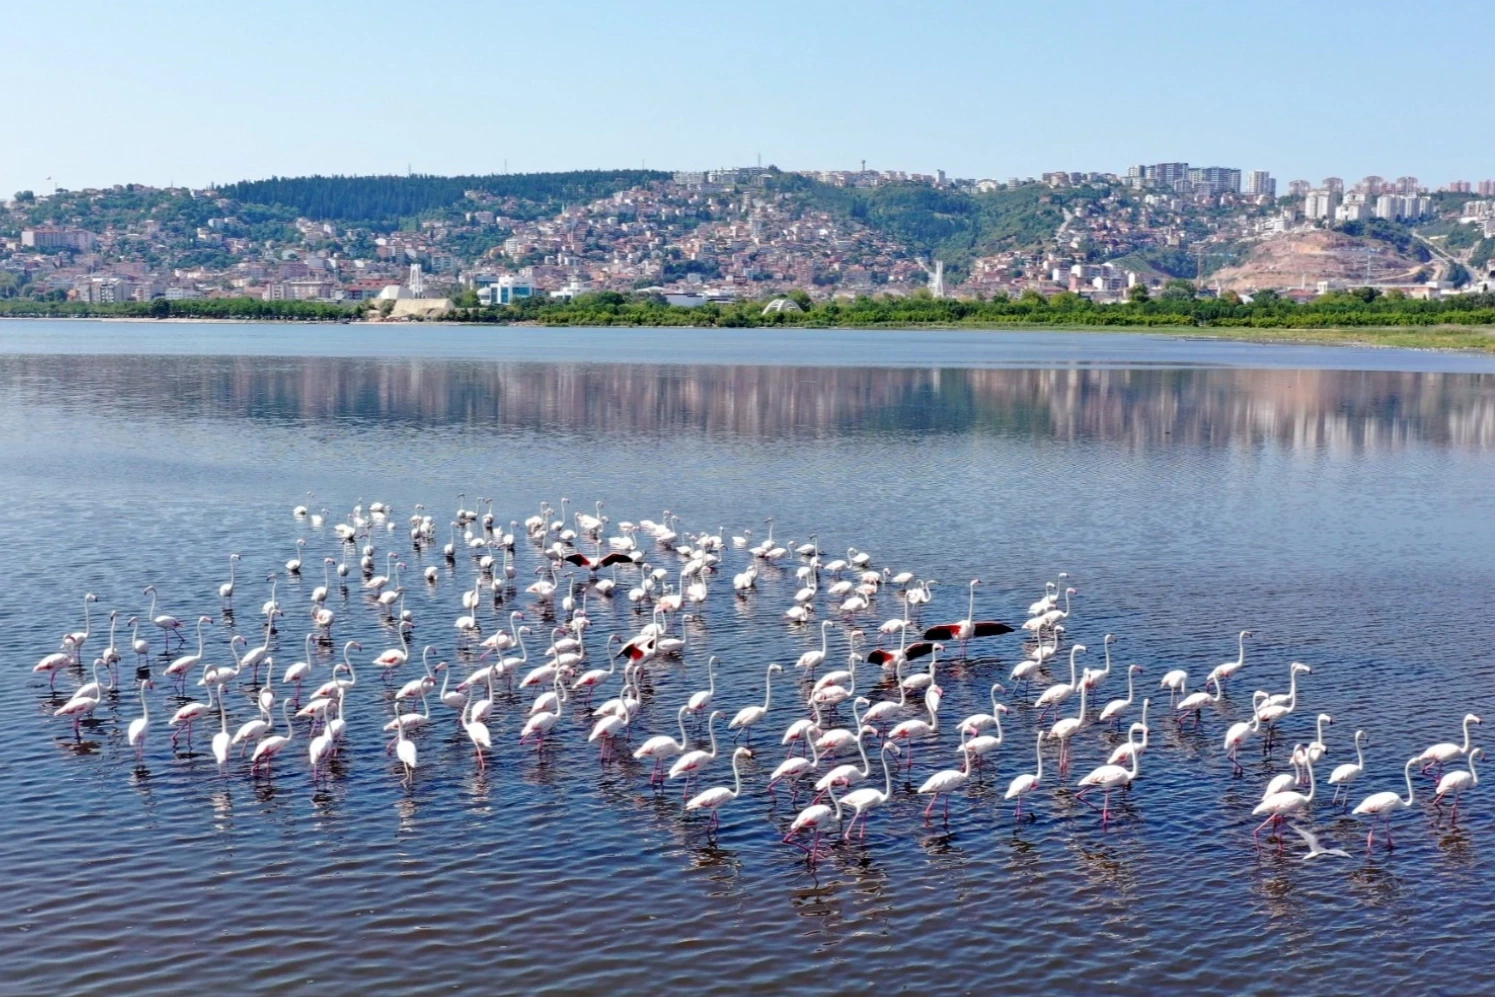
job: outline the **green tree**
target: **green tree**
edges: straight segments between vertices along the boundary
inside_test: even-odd
[[[1135,304],[1147,304],[1151,299],[1146,284],[1139,282],[1128,289],[1128,299]]]

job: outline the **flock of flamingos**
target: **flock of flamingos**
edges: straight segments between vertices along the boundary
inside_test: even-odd
[[[258,612],[256,647],[240,634],[210,650],[204,627],[216,626],[211,614],[182,619],[163,612],[154,585],[143,615],[109,614],[108,644],[91,656],[94,594],[83,597],[83,624],[33,667],[53,692],[64,675],[79,687],[51,712],[80,739],[83,725],[102,725],[101,705],[119,721],[138,704],[125,738],[140,763],[163,719],[175,753],[199,726],[214,727],[210,748],[220,770],[244,763],[260,778],[301,752],[314,778],[334,778],[333,760],[350,745],[346,710],[372,685],[397,770],[408,783],[420,770],[422,739],[443,721],[430,710],[433,696],[470,741],[475,765],[485,766],[500,728],[540,753],[584,735],[604,761],[634,759],[656,787],[679,783],[686,813],[708,814],[710,829],[745,791],[742,764],[766,743],[784,750],[764,790],[808,795],[783,837],[816,861],[828,829],[849,840],[894,794],[894,773],[940,750],[942,735],[940,663],[965,660],[973,642],[1021,639],[1025,657],[990,688],[990,709],[956,721],[958,767],[933,770],[918,785],[927,821],[1004,747],[1003,717],[1033,695],[1032,769],[1011,779],[1004,794],[1018,822],[1031,815],[1039,793],[1066,784],[1110,825],[1112,798],[1142,783],[1152,711],[1198,726],[1245,664],[1248,630],[1238,634],[1237,656],[1214,667],[1194,691],[1187,670],[1170,670],[1138,701],[1138,664],[1124,669],[1125,697],[1102,694],[1112,676],[1111,635],[1102,638],[1103,667],[1079,667],[1088,646],[1064,641],[1075,592],[1062,573],[1030,607],[1020,627],[975,618],[979,578],[966,585],[965,618],[930,626],[919,625],[936,583],[878,567],[866,551],[829,555],[815,541],[776,543],[770,519],[766,539],[682,531],[677,517],[612,524],[599,501],[590,512],[544,506],[521,524],[464,508],[465,494],[446,531],[419,505],[407,523],[415,553],[473,569],[451,629],[456,653],[441,661],[433,645],[413,649],[414,616],[404,605],[407,584],[443,584],[436,565],[405,579],[399,552],[374,547],[400,533],[393,509],[376,502],[326,529],[327,510],[294,509],[305,530]],[[702,615],[720,575],[738,599],[765,599],[769,590],[793,590],[781,620],[811,644],[791,666],[766,665],[762,702],[725,710],[716,690],[717,657],[707,661],[707,683],[673,709],[677,734],[634,731],[653,695],[650,673],[679,662],[688,648],[683,618]],[[1445,804],[1456,822],[1462,796],[1479,782],[1470,728],[1482,720],[1468,713],[1460,741],[1435,744],[1406,759],[1405,790],[1367,794],[1350,812],[1370,819],[1367,851],[1380,834],[1390,849],[1392,815],[1414,806],[1418,770],[1441,820]],[[1305,822],[1319,794],[1328,714],[1317,714],[1314,739],[1291,747],[1288,770],[1271,778],[1254,810],[1256,847],[1288,823],[1307,845],[1306,859],[1347,853],[1323,846]],[[1242,776],[1237,754],[1256,740],[1269,753],[1285,721],[1299,710],[1299,680],[1313,668],[1294,661],[1285,691],[1256,690],[1250,719],[1226,729],[1220,747]],[[1127,733],[1106,761],[1075,779],[1070,771],[1076,732],[1094,723]],[[392,645],[373,655],[357,641],[336,641],[337,611],[375,613]],[[637,629],[598,640],[590,634],[589,603],[627,599]],[[1355,759],[1335,766],[1325,781],[1347,808],[1364,770],[1365,731],[1354,732]],[[729,753],[731,783],[702,787],[722,756],[717,727],[723,718],[736,746]],[[232,619],[238,554],[229,554],[217,612]],[[138,697],[119,695],[119,665],[133,654]],[[280,580],[314,583],[300,607],[281,597]],[[306,559],[306,547],[321,534],[335,539],[335,556]],[[277,633],[287,631],[301,659],[280,666]],[[174,689],[173,706],[152,712],[151,691],[161,684]],[[247,701],[251,718],[230,724],[231,698]],[[775,677],[790,688],[790,707],[775,707]],[[892,593],[899,615],[878,618]]]

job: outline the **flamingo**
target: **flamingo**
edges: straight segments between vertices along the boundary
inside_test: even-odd
[[[1134,703],[1134,675],[1144,673],[1143,667],[1133,663],[1128,669],[1127,695],[1125,699],[1114,699],[1104,707],[1099,715],[1100,721],[1109,721],[1114,725],[1119,725],[1122,716]]]
[[[199,617],[197,623],[197,631],[199,646],[197,653],[179,657],[173,660],[165,669],[165,674],[182,679],[194,668],[202,662],[204,654],[204,640],[202,630],[204,623],[212,623],[212,618],[204,615]]]
[[[94,663],[95,681],[90,684],[94,687],[91,693],[87,691],[88,687],[83,687],[63,705],[54,711],[54,716],[71,716],[73,720],[75,738],[81,739],[80,725],[84,717],[91,715],[100,702],[102,690],[97,680],[97,669],[103,663],[97,658]]]
[[[885,788],[880,791],[873,787],[864,787],[854,790],[839,801],[838,807],[847,807],[853,810],[853,816],[844,829],[843,840],[849,840],[851,832],[855,827],[859,818],[862,822],[861,836],[865,837],[866,816],[871,810],[887,802],[891,796],[891,772],[888,765],[887,752],[896,748],[890,742],[884,744],[880,753],[885,776]]]
[[[1011,626],[995,621],[975,621],[974,616],[974,599],[975,589],[983,583],[978,577],[969,582],[969,600],[967,617],[954,623],[934,626],[925,630],[922,636],[924,640],[937,641],[945,641],[953,638],[960,640],[962,656],[965,655],[967,642],[976,637],[1002,635],[1013,631]]]
[[[1329,783],[1336,786],[1333,802],[1338,802],[1339,795],[1343,790],[1346,794],[1346,807],[1348,803],[1348,789],[1350,784],[1362,775],[1364,771],[1364,764],[1362,742],[1366,735],[1364,730],[1357,730],[1354,736],[1354,741],[1357,759],[1355,763],[1345,763],[1338,766],[1333,770],[1329,778]]]
[[[684,777],[687,790],[692,776],[717,756],[717,744],[714,732],[714,724],[717,718],[723,715],[723,711],[717,710],[710,715],[707,724],[711,747],[709,751],[698,749],[683,753],[671,766],[668,773],[668,779],[672,780]]]
[[[1128,786],[1136,779],[1139,769],[1140,751],[1132,750],[1130,768],[1109,764],[1099,766],[1081,779],[1077,785],[1081,788],[1076,798],[1083,801],[1086,793],[1096,789],[1102,790],[1105,795],[1102,810],[1102,828],[1109,822],[1109,798],[1112,792],[1118,788]],[[1146,729],[1142,723],[1133,723],[1128,732],[1128,742],[1132,742],[1132,735]]]
[[[1298,673],[1311,673],[1311,667],[1301,662],[1294,662],[1291,669],[1290,692],[1284,696],[1283,694],[1270,695],[1257,710],[1257,714],[1262,724],[1267,727],[1266,739],[1269,747],[1272,743],[1275,724],[1284,717],[1294,712],[1296,708],[1296,682]]]
[[[998,683],[992,683],[989,692],[993,711],[989,714],[981,713],[972,714],[960,722],[957,729],[963,733],[967,733],[973,736],[977,735],[987,727],[996,726],[1000,729],[1000,720],[998,714],[1006,711],[1006,707],[998,703],[996,694],[1000,691],[1005,691],[1005,687]]]
[[[55,681],[58,673],[73,663],[72,653],[59,651],[44,656],[33,668],[33,674],[49,674],[49,689],[55,689]]]
[[[314,779],[318,776],[321,764],[330,757],[335,746],[335,739],[332,722],[328,721],[323,727],[320,733],[311,738],[308,747],[308,758]],[[326,715],[324,711],[324,720]]]
[[[1224,738],[1224,749],[1233,766],[1235,776],[1243,775],[1243,770],[1238,761],[1238,751],[1250,737],[1258,732],[1261,722],[1260,709],[1268,697],[1268,693],[1258,690],[1253,694],[1252,715],[1250,720],[1237,722],[1231,725]]]
[[[1435,766],[1440,773],[1443,765],[1459,757],[1467,755],[1470,749],[1470,724],[1482,724],[1482,719],[1473,713],[1465,714],[1462,724],[1463,736],[1463,746],[1450,742],[1445,742],[1432,745],[1416,757],[1425,775]]]
[[[1319,761],[1327,751],[1327,747],[1324,741],[1324,728],[1326,724],[1332,725],[1333,719],[1329,714],[1322,713],[1317,716],[1316,739],[1307,745],[1306,750],[1315,762]]]
[[[521,731],[519,743],[524,744],[529,738],[534,738],[537,750],[543,747],[544,737],[555,725],[559,718],[559,705],[566,701],[565,688],[558,675],[552,681],[557,697],[557,711],[541,711],[528,718]]]
[[[1048,611],[1057,602],[1057,585],[1053,582],[1045,582],[1045,596],[1029,605],[1027,612],[1029,617],[1038,616]]]
[[[1134,742],[1129,739],[1114,749],[1108,759],[1108,764],[1121,765],[1128,764],[1133,754],[1140,754],[1148,748],[1150,743],[1150,728],[1148,724],[1148,715],[1150,708],[1150,698],[1143,698],[1142,713],[1140,721],[1142,737],[1141,742]]]
[[[1450,824],[1456,824],[1460,798],[1464,792],[1478,785],[1478,776],[1475,767],[1475,759],[1484,755],[1483,748],[1476,747],[1471,750],[1467,757],[1468,771],[1456,771],[1445,774],[1439,781],[1436,788],[1433,801],[1441,817],[1443,800],[1452,794],[1453,802]]]
[[[310,675],[312,654],[311,649],[312,633],[308,632],[304,641],[304,650],[305,658],[290,665],[284,670],[281,680],[282,684],[294,684],[296,688],[296,697],[299,701],[301,684]]]
[[[853,764],[842,764],[831,769],[814,784],[818,795],[839,788],[845,788],[869,776],[870,764],[865,750],[864,737],[867,732],[874,732],[872,728],[863,726],[857,711],[859,706],[868,705],[868,700],[864,697],[857,697],[853,702],[852,709],[854,721],[857,731],[853,739],[861,759],[861,769]],[[826,746],[820,742],[811,743],[817,751]]]
[[[685,727],[686,706],[682,705],[677,712],[680,734],[678,741],[667,735],[656,735],[646,740],[634,751],[633,756],[636,760],[652,759],[654,763],[650,781],[652,785],[662,781],[664,762],[681,754],[686,748],[688,742]]]
[[[1026,659],[1014,666],[1010,675],[1010,680],[1015,683],[1019,682],[1023,683],[1023,693],[1027,693],[1030,681],[1048,659],[1057,652],[1061,636],[1065,631],[1064,625],[1055,625],[1052,630],[1053,644],[1044,644],[1041,638],[1037,649]]]
[[[282,703],[282,718],[286,730],[285,734],[271,734],[265,737],[257,744],[251,757],[251,773],[255,773],[262,767],[268,772],[274,757],[290,744],[294,736],[294,729],[291,724],[288,712],[290,704],[288,699]]]
[[[480,769],[486,769],[485,753],[492,745],[489,729],[483,721],[474,719],[469,720],[468,715],[470,702],[464,706],[463,712],[459,718],[459,722],[473,744]]]
[[[1239,652],[1237,658],[1217,665],[1209,675],[1217,681],[1217,687],[1227,682],[1231,676],[1244,665],[1244,640],[1254,635],[1250,630],[1241,630],[1238,636],[1238,648]]]
[[[825,661],[828,649],[828,629],[835,625],[832,621],[826,620],[821,623],[822,643],[820,650],[812,650],[804,652],[796,662],[796,668],[807,671],[811,675]]]
[[[800,811],[791,824],[788,831],[782,840],[805,851],[812,864],[822,855],[819,848],[820,828],[833,814],[839,815],[840,804],[838,800],[835,811],[827,804],[813,803]],[[793,839],[795,835],[806,829],[812,830],[812,842],[808,848]]]
[[[133,616],[127,621],[132,627],[132,649],[137,656],[137,662],[149,657],[149,644],[148,640],[139,636],[139,620],[138,616]]]
[[[396,629],[400,640],[400,647],[387,649],[374,659],[372,663],[385,670],[386,674],[391,670],[404,664],[409,658],[409,648],[405,633],[405,628],[401,626]]]
[[[153,682],[148,678],[139,680],[139,692],[141,707],[141,716],[131,721],[127,731],[127,743],[136,750],[137,763],[143,763],[143,756],[149,721],[149,712],[145,692],[147,688],[154,688]]]
[[[168,721],[168,726],[174,728],[183,727],[187,735],[188,744],[190,749],[192,731],[195,721],[207,713],[210,708],[209,704],[198,701],[192,701],[179,708]],[[178,729],[172,736],[172,744],[175,746],[182,731]]]
[[[1306,809],[1312,803],[1316,793],[1313,764],[1305,755],[1303,760],[1309,779],[1309,792],[1304,794],[1296,790],[1286,790],[1269,795],[1260,802],[1253,811],[1254,816],[1266,815],[1266,819],[1254,829],[1253,836],[1259,849],[1260,845],[1259,832],[1269,825],[1279,825],[1290,815]],[[1279,849],[1283,841],[1279,834]]]
[[[739,746],[733,753],[732,767],[734,776],[734,787],[730,790],[723,786],[712,787],[698,794],[687,802],[685,806],[686,811],[709,810],[713,813],[708,827],[713,830],[719,825],[720,808],[729,802],[738,798],[741,792],[741,776],[739,765],[741,758],[752,758],[752,750],[745,746]]]
[[[687,702],[686,707],[691,714],[699,715],[710,708],[715,690],[715,668],[718,658],[714,654],[708,658],[708,672],[709,686],[707,690],[702,690],[692,693]]]
[[[337,563],[336,558],[323,557],[324,569],[324,583],[314,588],[310,595],[310,601],[315,605],[320,606],[325,602],[331,585],[330,578],[331,567]],[[435,580],[434,574],[435,568],[427,569],[432,573],[431,580]]]
[[[899,701],[884,700],[872,705],[864,716],[863,722],[869,724],[880,724],[885,720],[902,712],[907,706],[907,688],[903,683],[902,670],[907,661],[900,661],[895,670],[895,680],[899,693]]]
[[[1080,690],[1081,697],[1078,716],[1061,718],[1054,723],[1049,732],[1050,737],[1060,742],[1059,770],[1062,777],[1067,768],[1069,742],[1073,735],[1085,723],[1088,690],[1082,686]]]
[[[1070,662],[1070,681],[1066,683],[1056,683],[1045,689],[1034,704],[1038,709],[1037,719],[1041,719],[1050,708],[1056,708],[1069,698],[1079,684],[1077,678],[1076,665],[1077,655],[1086,651],[1087,647],[1083,644],[1076,644],[1071,647]],[[1088,691],[1081,686],[1081,692]]]
[[[945,815],[948,819],[949,796],[969,782],[972,762],[972,753],[967,745],[962,745],[960,749],[964,755],[964,765],[962,769],[949,769],[939,771],[929,777],[918,789],[919,794],[932,796],[924,812],[926,822],[930,817],[934,806],[941,796],[945,796]]]
[[[231,606],[232,598],[235,586],[235,565],[242,555],[232,552],[229,556],[229,580],[219,586],[218,594],[225,607]]]
[[[622,734],[632,719],[631,711],[626,708],[622,711],[608,714],[599,718],[594,725],[588,737],[588,742],[601,741],[599,748],[599,758],[605,760],[611,756],[612,747],[617,737]]]
[[[398,701],[396,707],[396,754],[405,771],[403,783],[408,786],[413,779],[414,773],[418,763],[418,752],[415,742],[407,738],[405,734],[406,725],[400,713]]]
[[[1047,733],[1039,729],[1036,736],[1036,772],[1019,775],[1013,779],[1004,795],[1004,800],[1019,800],[1013,816],[1016,821],[1021,819],[1023,800],[1042,783],[1043,761],[1042,746]]]
[[[1415,756],[1407,761],[1404,770],[1407,792],[1405,801],[1394,791],[1385,791],[1373,794],[1367,797],[1351,811],[1353,815],[1374,817],[1367,841],[1367,852],[1372,848],[1375,829],[1375,819],[1384,823],[1387,846],[1388,850],[1395,847],[1391,836],[1390,823],[1390,816],[1397,811],[1410,808],[1414,801],[1414,791],[1411,775],[1412,768],[1420,762],[1422,756]]]
[[[761,707],[755,705],[743,708],[735,715],[728,725],[728,730],[737,730],[739,734],[746,733],[750,734],[751,727],[763,719],[767,714],[771,701],[771,680],[774,673],[783,670],[777,663],[768,665],[765,678],[765,700]]]
[[[211,749],[217,764],[221,767],[227,763],[231,740],[228,728],[225,697],[227,692],[222,684],[218,688],[218,699],[220,710],[221,730],[213,736],[211,743]]]
[[[71,648],[74,662],[81,663],[81,649],[91,635],[90,605],[98,599],[92,592],[85,594],[83,602],[83,608],[85,619],[85,625],[83,631],[70,632],[62,638],[61,644],[64,649]]]
[[[1212,697],[1208,692],[1200,691],[1185,696],[1175,705],[1175,713],[1180,716],[1192,712],[1194,716],[1196,729],[1202,724],[1202,709],[1207,705],[1218,704],[1222,694],[1218,679],[1211,675],[1206,681],[1206,685],[1213,681],[1215,685],[1215,693]]]
[[[963,745],[971,754],[975,764],[981,765],[983,757],[1003,744],[1003,734],[1000,716],[1010,711],[1004,704],[994,704],[994,713],[992,717],[996,731],[995,735],[974,733],[974,729],[962,724],[961,729],[963,737],[970,734],[970,740]]]
[[[109,643],[101,654],[101,659],[112,672],[120,660],[120,654],[115,642],[117,627],[118,610],[111,610],[110,617]]]
[[[909,744],[909,769],[913,763],[912,740],[938,733],[938,721],[937,700],[926,693],[925,705],[931,719],[927,722],[919,719],[905,720],[897,725],[889,732],[885,744],[894,744],[900,740]]]
[[[155,585],[148,585],[142,592],[151,596],[151,605],[147,615],[153,624],[162,630],[168,644],[170,636],[174,634],[181,640],[179,632],[182,625],[176,618],[165,614],[157,615],[155,611],[157,602],[157,593]]]
[[[1184,669],[1171,669],[1162,676],[1158,688],[1167,688],[1170,693],[1170,705],[1174,705],[1176,696],[1185,695],[1188,678],[1188,672]]]
[[[1106,634],[1103,639],[1104,665],[1103,669],[1085,669],[1081,675],[1081,680],[1088,688],[1095,689],[1100,682],[1109,676],[1111,669],[1110,645],[1117,639],[1113,634]]]
[[[799,782],[806,774],[818,769],[819,754],[812,741],[807,741],[810,757],[800,756],[789,756],[774,769],[770,776],[767,787],[770,794],[774,794],[774,786],[783,781],[789,781],[793,789],[793,797],[797,798]]]

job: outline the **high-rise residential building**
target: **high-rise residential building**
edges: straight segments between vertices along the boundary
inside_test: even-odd
[[[1477,186],[1478,195],[1482,196],[1495,196],[1495,179],[1480,180]]]
[[[1245,193],[1249,195],[1276,197],[1276,180],[1270,176],[1269,172],[1264,170],[1252,170],[1246,177]]]
[[[1341,177],[1326,177],[1321,184],[1321,189],[1342,195],[1344,191],[1344,183]]]
[[[1341,202],[1341,192],[1329,189],[1311,190],[1306,196],[1304,204],[1304,217],[1310,220],[1328,219],[1332,220]]]
[[[1212,194],[1241,193],[1241,170],[1223,167],[1189,168],[1186,175],[1189,183],[1196,192],[1206,192]]]
[[[1404,196],[1408,196],[1417,194],[1419,187],[1419,180],[1414,176],[1404,176],[1398,178],[1396,182],[1396,193]]]
[[[1296,198],[1306,196],[1312,188],[1311,182],[1299,179],[1290,182],[1289,187],[1289,195]]]
[[[1375,200],[1374,217],[1387,220],[1396,220],[1403,216],[1403,198],[1397,194],[1379,194]]]
[[[1461,180],[1453,180],[1446,186],[1446,191],[1452,193],[1471,193],[1472,188],[1469,181]]]
[[[1384,179],[1379,176],[1371,175],[1363,178],[1357,186],[1361,191],[1369,197],[1373,198],[1379,195],[1385,185]]]

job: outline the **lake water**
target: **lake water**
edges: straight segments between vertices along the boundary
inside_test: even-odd
[[[1395,820],[1396,851],[1365,853],[1365,824],[1318,800],[1311,824],[1352,857],[1305,862],[1295,835],[1285,855],[1253,847],[1251,807],[1321,710],[1334,716],[1318,776],[1349,760],[1357,727],[1370,736],[1356,797],[1401,786],[1404,759],[1434,741],[1456,740],[1463,713],[1490,711],[1495,565],[1495,362],[1482,357],[1068,333],[712,332],[0,322],[1,659],[0,848],[9,899],[0,915],[0,991],[23,993],[495,992],[533,994],[808,992],[1210,994],[1484,992],[1495,976],[1471,951],[1495,926],[1494,822],[1480,786],[1455,827],[1420,800]],[[309,773],[305,721],[267,776],[236,760],[220,772],[207,748],[217,716],[175,750],[163,721],[181,702],[152,627],[152,727],[142,765],[124,740],[139,707],[126,627],[121,692],[106,696],[80,734],[53,712],[82,678],[65,671],[54,696],[30,667],[81,623],[82,593],[97,592],[89,659],[107,644],[108,610],[144,615],[154,582],[164,611],[190,622],[208,613],[208,659],[226,665],[233,632],[258,646],[267,581],[306,539],[304,577],[279,580],[278,670],[299,657],[322,557],[343,555],[332,529],[358,503],[391,502],[394,528],[374,531],[377,562],[399,551],[417,647],[467,668],[452,625],[475,571],[465,552],[452,567],[440,555],[460,493],[507,524],[568,496],[575,511],[603,499],[612,524],[678,513],[682,531],[740,534],[819,542],[827,560],[856,545],[883,566],[938,580],[924,624],[964,617],[967,579],[980,575],[976,616],[1017,623],[1060,570],[1079,591],[1066,630],[1098,668],[1104,634],[1118,637],[1100,702],[1125,695],[1125,664],[1143,664],[1154,732],[1135,787],[1106,830],[1072,788],[1121,738],[1095,722],[1074,736],[1074,768],[1061,784],[1049,753],[1032,823],[1016,824],[1001,796],[1010,778],[1033,769],[1034,710],[1013,696],[1003,744],[945,819],[923,820],[919,781],[958,762],[956,726],[1024,654],[1018,635],[974,641],[966,661],[941,660],[942,724],[866,831],[813,866],[781,839],[797,808],[764,792],[783,728],[805,712],[793,660],[819,643],[819,627],[786,623],[799,558],[763,569],[756,593],[739,600],[730,585],[750,555],[729,548],[705,604],[687,607],[684,660],[653,663],[633,739],[675,731],[675,712],[721,656],[715,702],[730,713],[762,700],[765,665],[786,664],[736,799],[715,834],[634,761],[600,763],[579,703],[568,703],[544,756],[516,743],[532,692],[498,695],[488,769],[481,773],[452,712],[435,699],[410,786],[383,746],[393,692],[366,663],[397,638],[354,583],[330,595],[336,641],[362,640],[346,745],[327,779]],[[1236,779],[1219,743],[1256,688],[1285,691],[1291,660],[1313,665],[1270,759],[1252,742]],[[1254,630],[1244,667],[1198,733],[1168,717],[1162,672],[1186,667],[1193,685],[1234,653],[1239,629]],[[525,591],[544,555],[520,535],[516,586],[478,610],[485,634],[512,608],[524,610],[537,658],[550,618]],[[639,576],[625,569],[613,599],[588,598],[590,655],[649,621],[622,594]],[[406,519],[419,502],[437,519],[436,547],[412,551]],[[887,587],[856,621],[870,636],[902,607]],[[216,594],[231,551],[242,552],[231,625]],[[232,726],[254,715],[247,680],[227,695]],[[889,679],[863,665],[858,691],[896,699]],[[699,785],[732,785],[726,747]],[[331,510],[321,529],[290,516],[299,502]],[[685,561],[647,541],[649,563],[677,573]],[[329,677],[331,650],[316,649],[316,682]],[[840,629],[829,638],[834,667],[847,653]]]

